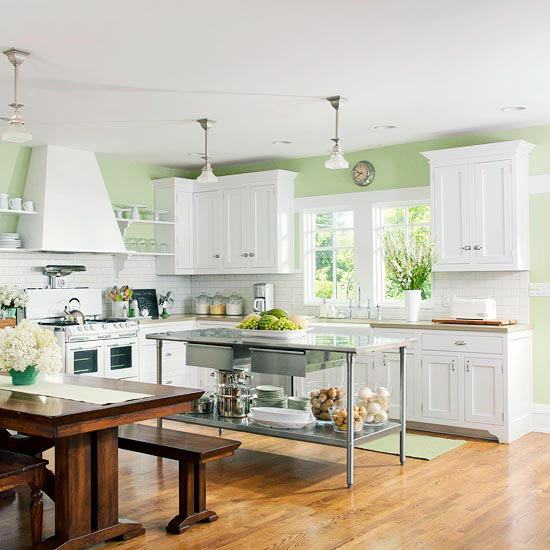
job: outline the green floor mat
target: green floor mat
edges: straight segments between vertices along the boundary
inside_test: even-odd
[[[465,444],[467,441],[440,437],[435,437],[416,434],[406,434],[406,456],[408,457],[426,460],[431,460],[452,450]],[[395,433],[370,443],[360,444],[355,448],[389,454],[399,455],[399,434]]]

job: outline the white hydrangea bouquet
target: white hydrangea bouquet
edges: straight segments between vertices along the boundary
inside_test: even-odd
[[[0,330],[0,370],[10,373],[14,385],[28,385],[34,382],[39,371],[52,373],[60,371],[62,366],[61,349],[57,342],[53,332],[42,328],[37,324],[24,319],[16,328],[8,327]]]
[[[28,296],[26,291],[18,288],[16,286],[4,285],[0,285],[0,307],[4,317],[15,317],[16,313],[16,309],[26,307],[28,300]]]

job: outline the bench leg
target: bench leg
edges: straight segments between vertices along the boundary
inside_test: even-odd
[[[31,502],[30,506],[31,526],[31,533],[32,547],[35,548],[41,543],[42,539],[43,506],[42,497],[42,492],[40,487],[31,485]]]
[[[200,522],[211,522],[217,520],[219,516],[214,512],[206,510],[206,464],[192,464],[179,461],[179,514],[174,517],[169,523],[166,528],[169,532],[176,534],[180,534],[194,524]]]

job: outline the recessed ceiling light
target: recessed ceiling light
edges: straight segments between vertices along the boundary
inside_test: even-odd
[[[288,145],[292,144],[292,141],[281,139],[276,139],[272,141],[272,144],[277,145]]]
[[[394,129],[397,127],[393,125],[378,125],[373,128],[376,130],[387,130]]]
[[[523,111],[527,109],[527,107],[523,106],[506,106],[499,109],[503,112],[516,112]]]

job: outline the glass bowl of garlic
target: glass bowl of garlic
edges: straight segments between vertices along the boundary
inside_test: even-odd
[[[390,387],[379,386],[374,392],[368,386],[364,385],[359,387],[355,394],[355,402],[358,407],[363,407],[366,411],[366,415],[364,419],[364,424],[372,426],[379,426],[384,425],[388,422],[389,416],[391,393]]]

